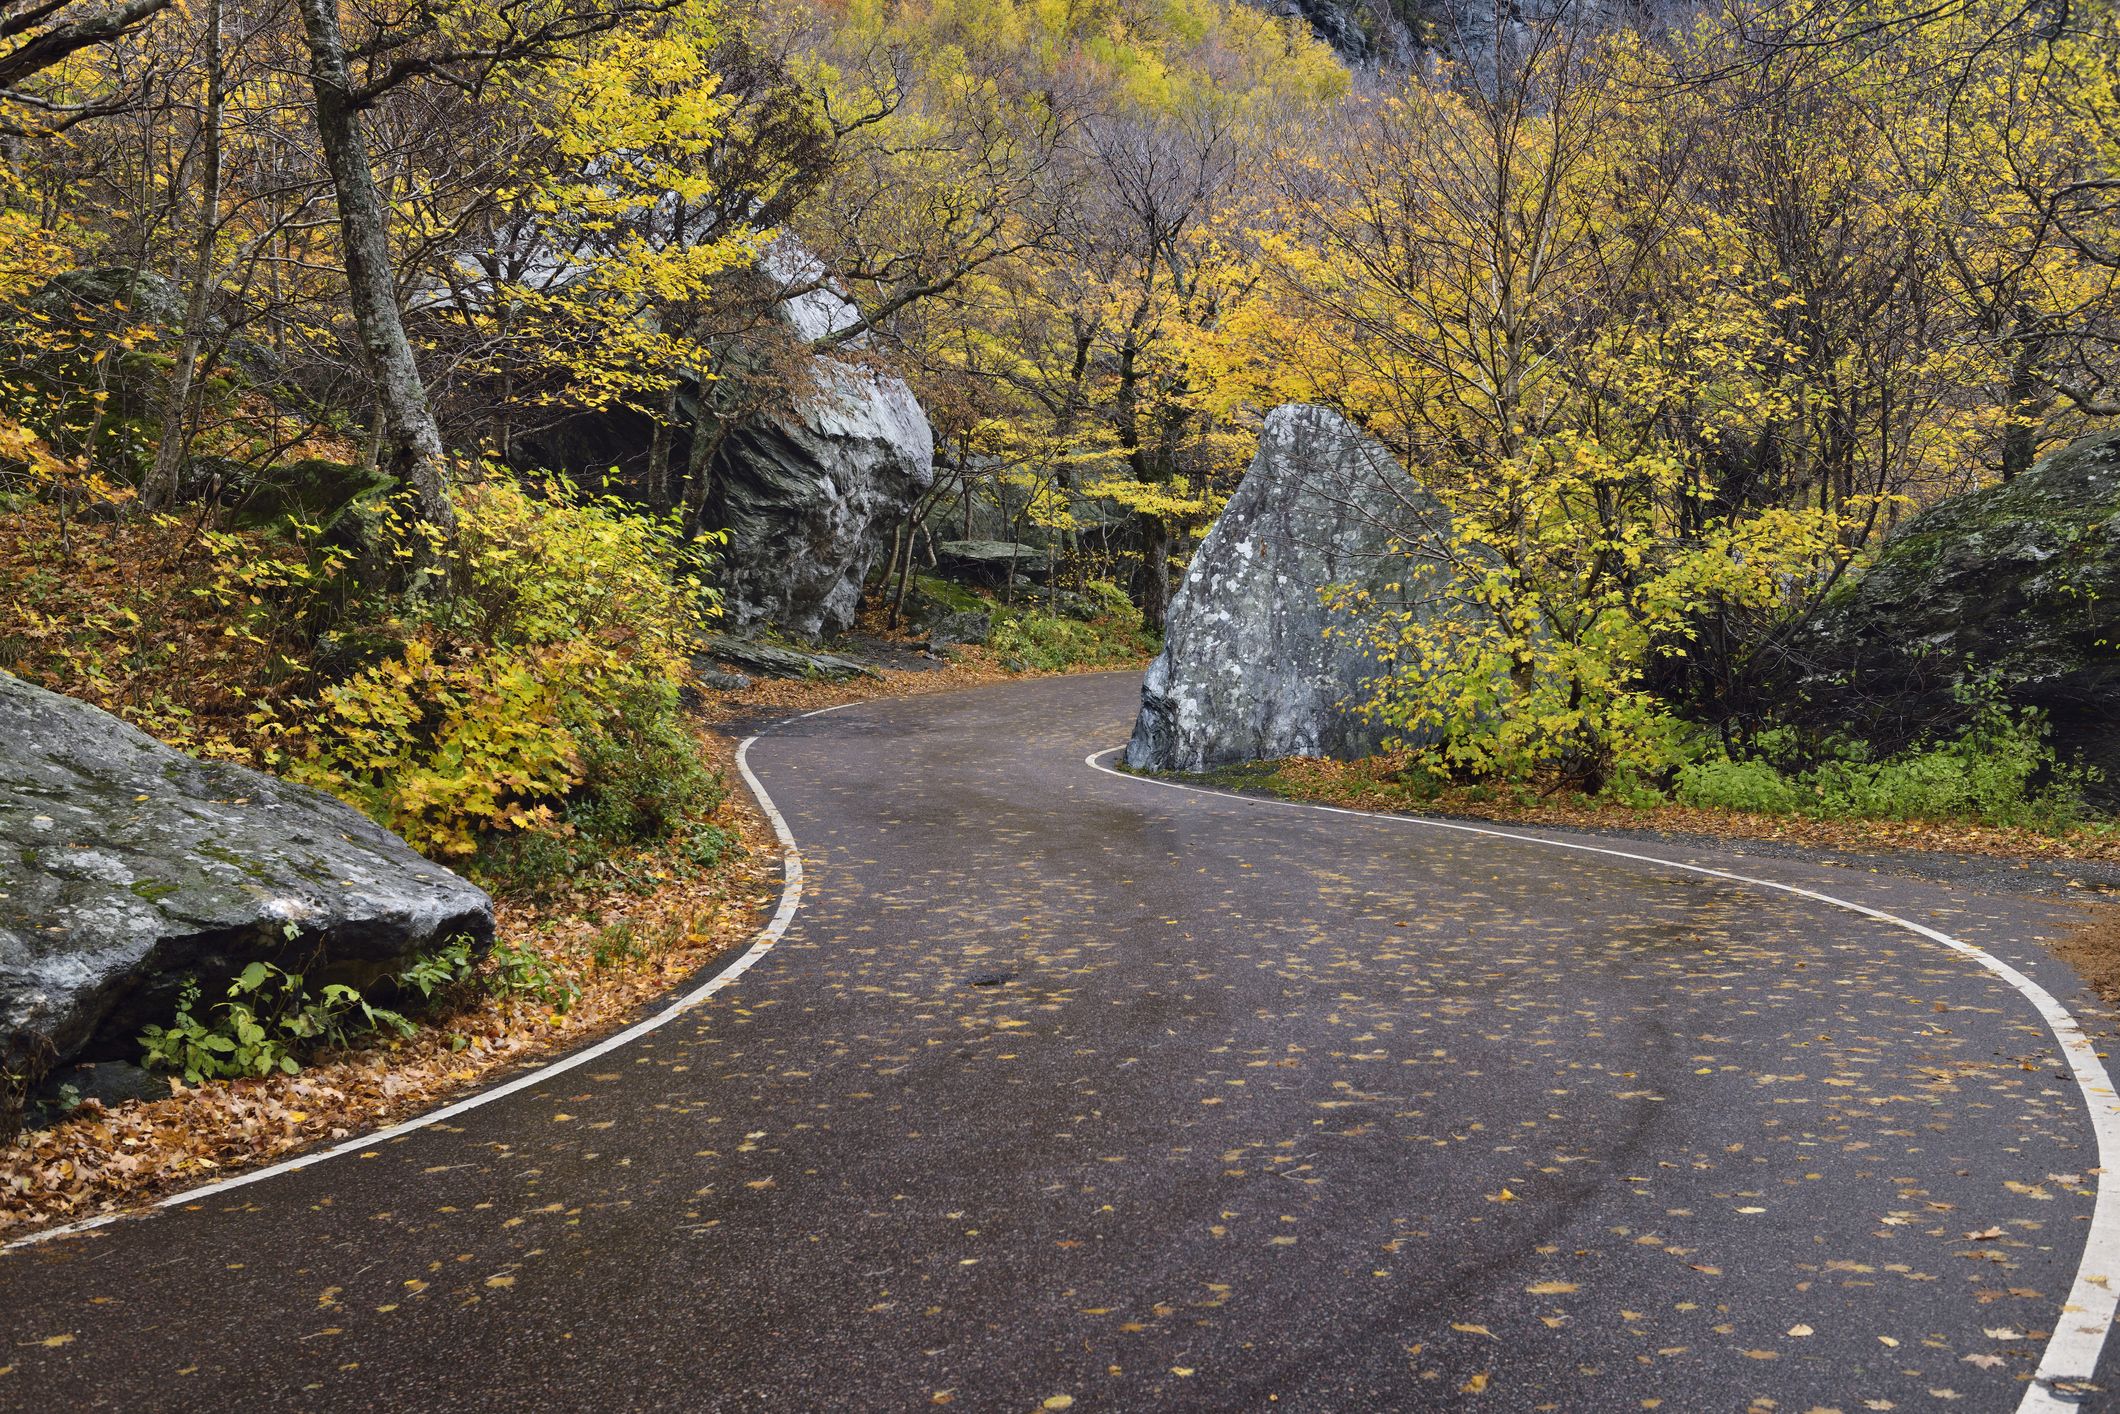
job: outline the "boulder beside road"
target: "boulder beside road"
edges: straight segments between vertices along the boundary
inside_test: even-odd
[[[2045,713],[2057,753],[2103,772],[2088,792],[2095,804],[2120,807],[2120,432],[2085,437],[2049,455],[2009,482],[1938,501],[1893,535],[1868,571],[1829,600],[1789,647],[1794,691],[1813,720],[1890,750],[1965,719],[1962,691],[1970,681],[1990,681],[2009,703]]]
[[[335,979],[362,986],[421,952],[465,934],[482,946],[493,934],[492,902],[481,889],[425,858],[359,812],[324,793],[233,764],[199,760],[167,747],[102,710],[0,673],[0,1066],[29,1084],[71,1060],[136,1060],[141,1028],[169,1020],[184,978],[196,975],[206,993],[256,959],[304,972],[312,987]]]
[[[1265,421],[1257,454],[1240,485],[1194,556],[1168,608],[1165,646],[1144,677],[1141,712],[1125,759],[1135,769],[1197,772],[1243,762],[1302,755],[1355,758],[1378,750],[1386,730],[1364,712],[1379,671],[1367,648],[1367,615],[1336,603],[1329,590],[1366,593],[1370,609],[1420,614],[1453,612],[1442,593],[1449,576],[1441,553],[1450,529],[1444,507],[1407,475],[1381,444],[1335,412],[1312,404],[1278,407]]]

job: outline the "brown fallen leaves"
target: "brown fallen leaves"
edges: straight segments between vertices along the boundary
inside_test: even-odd
[[[401,1040],[392,1040],[320,1060],[296,1075],[177,1089],[170,1100],[129,1104],[107,1111],[93,1104],[53,1128],[23,1133],[0,1147],[0,1241],[55,1225],[136,1207],[149,1198],[251,1168],[319,1143],[349,1138],[429,1110],[453,1094],[615,1029],[730,948],[747,943],[778,896],[778,848],[747,800],[730,797],[714,820],[745,847],[727,866],[703,877],[671,879],[644,896],[611,887],[583,889],[536,906],[503,904],[496,912],[499,938],[532,946],[581,991],[565,1015],[521,997],[486,998]],[[664,946],[603,966],[593,957],[601,926],[627,918],[638,934],[666,939]],[[710,737],[709,749],[726,758],[727,743]]]
[[[951,649],[951,659],[923,672],[882,666],[882,678],[858,678],[842,682],[808,681],[762,678],[740,691],[707,694],[703,715],[710,721],[726,721],[741,715],[755,715],[762,709],[778,712],[801,712],[866,700],[910,697],[1020,679],[1068,675],[1030,668],[1011,670],[1003,668],[990,650],[969,644]],[[1109,665],[1090,665],[1067,672],[1102,672],[1115,670]]]
[[[2108,905],[2090,905],[2085,908],[2088,915],[2085,923],[2055,945],[2055,950],[2109,1003],[2120,1004],[2120,907]]]

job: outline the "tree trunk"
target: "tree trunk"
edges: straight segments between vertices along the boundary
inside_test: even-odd
[[[223,0],[209,0],[207,19],[207,90],[202,120],[202,169],[197,228],[179,351],[166,391],[155,461],[142,486],[138,503],[149,512],[175,500],[179,475],[191,442],[191,404],[202,371],[199,364],[208,296],[212,284],[219,227],[222,178],[222,131],[225,90],[223,54]]]
[[[914,554],[918,536],[923,529],[917,513],[909,522],[904,555],[890,609],[890,622],[895,627],[903,621],[904,607],[913,573]]]
[[[674,381],[665,394],[652,433],[647,462],[646,489],[649,502],[660,510],[666,510],[676,504],[670,480],[671,454],[676,422],[679,412],[679,387]]]
[[[1140,590],[1142,623],[1145,630],[1159,634],[1165,631],[1168,602],[1170,598],[1169,566],[1172,532],[1162,516],[1142,515],[1137,518],[1137,529],[1141,539],[1141,567]]]
[[[909,555],[910,547],[908,529],[910,518],[909,512],[906,520],[894,525],[889,556],[880,580],[887,609],[885,620],[888,626],[895,628],[898,624],[898,616],[893,591],[899,569],[901,553]]]
[[[417,517],[449,539],[455,535],[455,515],[444,488],[444,448],[397,304],[388,238],[388,215],[377,186],[359,113],[352,100],[352,84],[334,0],[298,0],[304,24],[318,133],[337,201],[351,310],[369,366],[383,436],[379,466],[406,489]]]
[[[686,536],[697,535],[704,526],[713,475],[713,459],[725,434],[727,423],[708,408],[706,389],[702,387],[697,415],[693,418],[683,499],[684,507],[683,526]]]
[[[2043,389],[2036,375],[2039,349],[2031,340],[2018,343],[2005,396],[2009,420],[2004,429],[2000,472],[2002,481],[2008,483],[2034,463],[2037,452],[2037,427],[2033,419],[2043,406],[2041,396]]]

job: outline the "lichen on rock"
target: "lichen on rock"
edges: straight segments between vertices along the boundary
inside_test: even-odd
[[[1329,408],[1291,403],[1267,416],[1255,460],[1193,559],[1168,609],[1165,646],[1144,677],[1141,712],[1125,759],[1135,769],[1194,771],[1291,755],[1362,756],[1380,747],[1386,732],[1365,710],[1379,671],[1368,650],[1368,614],[1386,610],[1421,617],[1452,612],[1444,553],[1450,521],[1443,505],[1411,479],[1382,445]]]
[[[2011,703],[2045,712],[2059,753],[2100,769],[2106,778],[2091,793],[2106,805],[2120,803],[2120,432],[2078,439],[2005,484],[1946,499],[1919,514],[1888,542],[1869,570],[1832,598],[1789,646],[1788,692],[1813,720],[1890,750],[1964,719],[1961,691],[1972,681],[1990,682]]]
[[[232,764],[195,760],[153,740],[110,714],[0,672],[0,1065],[19,1087],[67,1060],[136,1060],[139,1029],[168,1019],[185,975],[222,979],[260,958],[329,978],[335,968],[363,977],[458,935],[490,939],[493,913],[485,892],[414,853],[403,841],[329,795]]]

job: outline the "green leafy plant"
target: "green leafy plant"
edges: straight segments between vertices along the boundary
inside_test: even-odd
[[[522,996],[548,1006],[556,1013],[565,1014],[579,997],[579,988],[558,975],[541,954],[524,945],[496,944],[488,953],[484,963],[486,984],[495,994]]]
[[[419,956],[393,979],[401,990],[417,993],[423,1001],[429,1002],[464,988],[474,980],[477,968],[472,939],[458,934],[439,947]]]
[[[1673,795],[1684,805],[1829,819],[1967,820],[1993,825],[2060,831],[2083,820],[2081,793],[2088,774],[2058,761],[2047,742],[2045,720],[2037,711],[2012,711],[1991,684],[1972,683],[1959,696],[1972,715],[1959,734],[1878,761],[1864,742],[1830,741],[1812,749],[1813,764],[1800,765],[1800,748],[1788,732],[1763,733],[1756,747],[1760,754],[1744,761],[1718,757],[1683,767],[1677,774]]]
[[[303,976],[254,960],[230,982],[225,999],[202,1016],[199,1008],[200,988],[195,978],[187,978],[181,987],[173,1021],[167,1026],[150,1025],[142,1032],[143,1065],[178,1072],[188,1083],[299,1072],[300,1055],[325,1046],[346,1044],[360,1034],[386,1029],[408,1036],[415,1028],[402,1014],[370,1003],[355,987],[328,983],[318,995],[306,990]]]

